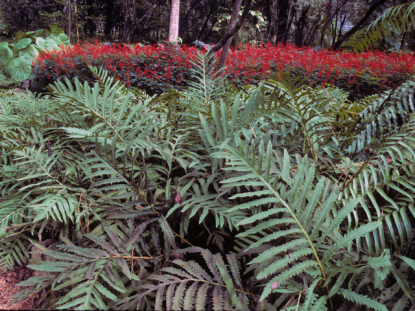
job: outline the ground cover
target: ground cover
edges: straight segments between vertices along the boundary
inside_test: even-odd
[[[415,83],[409,80],[394,90],[353,102],[347,101],[347,93],[336,87],[311,87],[287,75],[279,81],[265,81],[237,92],[209,72],[209,59],[201,56],[192,71],[194,82],[179,91],[152,97],[127,88],[104,70],[88,68],[96,78],[93,88],[79,81],[59,81],[51,86],[51,94],[41,97],[25,94],[0,97],[2,166],[0,218],[0,268],[11,270],[15,264],[26,264],[37,273],[18,285],[26,288],[14,296],[20,300],[41,293],[41,308],[61,308],[203,310],[261,309],[272,310],[328,310],[370,308],[383,311],[405,305],[412,308],[415,265],[414,205],[411,199],[415,196],[414,163],[415,108],[413,104]],[[39,248],[38,258],[30,256],[31,243]],[[40,240],[54,241],[51,245],[39,244]]]

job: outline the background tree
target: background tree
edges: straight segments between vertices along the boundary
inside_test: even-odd
[[[171,0],[170,22],[169,27],[169,32],[168,39],[172,42],[176,42],[178,37],[179,37],[179,27],[180,7],[180,0]]]
[[[173,41],[180,35],[184,44],[192,44],[195,40],[216,44],[227,34],[231,21],[235,22],[232,12],[238,11],[238,17],[242,18],[241,10],[234,10],[235,0],[76,0],[76,10],[72,0],[71,20],[72,18],[71,33],[75,35],[78,26],[80,41],[96,38],[101,41],[120,40],[128,42],[155,43],[169,38]],[[389,8],[399,4],[412,3],[414,1],[378,0],[264,0],[254,1],[239,30],[232,35],[232,44],[247,43],[257,44],[263,42],[277,43],[327,48],[331,46],[336,49],[355,34],[374,21]],[[53,23],[68,32],[68,0],[15,0],[0,2],[1,21],[0,34],[3,38],[10,40],[19,31],[31,31],[47,27]],[[402,33],[395,39],[399,41],[398,49],[414,49],[413,37],[408,29],[408,34]],[[385,41],[379,48],[390,49],[390,42]],[[216,46],[222,48],[227,41]]]
[[[229,22],[228,31],[232,29],[232,28],[236,26],[238,15],[241,8],[242,2],[242,0],[235,0],[231,17]],[[225,67],[226,60],[228,52],[232,42],[233,36],[227,40],[227,41],[224,46],[223,46],[219,63],[219,69]]]

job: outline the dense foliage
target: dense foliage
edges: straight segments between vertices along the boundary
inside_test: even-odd
[[[0,269],[12,269],[14,265],[26,265],[34,271],[33,276],[18,285],[26,287],[15,297],[18,301],[33,294],[38,296],[38,307],[55,309],[224,310],[415,310],[415,165],[414,54],[390,52],[410,47],[415,5],[404,1],[374,17],[396,1],[380,0],[300,1],[283,0],[279,1],[256,1],[247,21],[234,39],[238,42],[254,41],[230,50],[225,72],[217,71],[215,62],[221,54],[199,54],[196,48],[167,43],[152,45],[116,45],[82,44],[45,52],[49,41],[37,38],[38,32],[18,33],[13,43],[0,44],[0,59],[5,73],[13,76],[9,62],[21,57],[27,64],[32,49],[41,52],[33,64],[32,90],[50,84],[48,95],[0,95]],[[49,19],[64,25],[68,21],[69,35],[118,36],[126,43],[133,37],[158,40],[165,35],[168,6],[163,7],[164,0],[118,0],[36,1],[18,0],[11,4],[0,4],[3,15],[18,7],[26,28]],[[187,43],[193,42],[203,49],[200,39],[220,38],[224,32],[231,2],[181,0],[181,11],[187,12],[179,29]],[[313,49],[304,45],[319,45],[364,50],[367,46],[382,49],[389,53],[367,51],[360,54]],[[51,32],[55,46],[70,38]],[[13,28],[0,22],[3,33]],[[202,12],[202,17],[191,13],[193,9]]]
[[[364,51],[367,47],[374,48],[381,48],[387,41],[389,48],[390,48],[396,51],[403,48],[404,44],[404,38],[407,33],[411,33],[415,25],[415,2],[402,3],[404,4],[394,6],[388,9],[381,15],[376,18],[372,23],[356,32],[353,36],[343,43],[343,47],[346,47],[355,51]],[[414,46],[415,41],[411,41],[411,45]],[[415,32],[412,32],[412,39],[413,39]]]
[[[245,84],[257,84],[273,72],[289,73],[293,76],[304,76],[312,86],[330,83],[350,92],[353,99],[379,93],[394,86],[398,83],[404,81],[410,76],[415,74],[415,56],[411,53],[385,53],[377,51],[370,51],[358,54],[350,52],[339,52],[324,50],[318,51],[308,48],[297,48],[291,45],[279,45],[275,46],[268,44],[264,46],[240,45],[237,49],[233,49],[227,59],[227,67],[226,72],[229,77],[228,81],[239,88]],[[149,92],[158,94],[171,87],[178,87],[186,85],[190,78],[190,72],[198,50],[194,47],[174,45],[170,43],[144,46],[139,44],[134,47],[123,45],[103,45],[86,43],[80,46],[66,47],[58,51],[51,51],[43,53],[35,59],[32,79],[36,84],[38,80],[44,84],[67,77],[72,81],[76,78],[92,82],[96,79],[88,69],[88,65],[101,67],[107,70],[117,79],[125,82],[127,86],[134,86]]]
[[[18,294],[19,300],[33,293],[44,293],[43,307],[59,308],[205,310],[255,309],[264,310],[365,310],[414,310],[415,263],[414,206],[414,103],[415,83],[410,80],[391,91],[354,102],[347,102],[348,94],[336,87],[310,89],[307,82],[285,76],[280,81],[270,80],[240,92],[226,89],[222,76],[215,78],[205,56],[193,67],[193,82],[181,91],[150,98],[128,89],[103,70],[92,69],[99,79],[92,88],[86,84],[56,81],[51,96],[1,97],[1,196],[0,266],[6,269],[26,261],[26,245],[38,239],[52,238],[55,243],[45,250],[46,260],[32,260],[29,268],[44,272],[19,284],[30,287]]]
[[[234,44],[247,43],[270,42],[274,44],[289,43],[299,46],[321,46],[325,48],[332,46],[338,49],[348,40],[348,47],[352,41],[356,45],[358,39],[364,39],[361,45],[363,51],[367,45],[396,50],[415,50],[415,36],[413,16],[413,0],[340,0],[332,1],[320,0],[270,0],[266,1],[254,1],[251,11],[243,25],[233,39]],[[96,38],[106,41],[116,39],[125,42],[153,43],[168,39],[168,34],[171,0],[15,0],[0,2],[0,35],[11,38],[19,31],[34,31],[41,28],[47,28],[51,23],[60,27],[71,37],[71,42]],[[187,45],[197,40],[217,43],[226,31],[232,11],[234,0],[180,0],[179,35]],[[380,15],[389,9],[387,18]]]
[[[122,80],[127,86],[134,86],[153,94],[159,94],[171,87],[183,85],[190,77],[190,70],[197,55],[197,49],[193,47],[185,47],[181,48],[169,43],[156,46],[147,46],[137,45],[133,47],[125,45],[104,45],[87,43],[80,46],[76,45],[65,47],[58,51],[49,51],[38,56],[34,61],[33,72],[31,79],[33,84],[43,86],[49,83],[66,77],[73,81],[77,78],[84,81],[93,82],[96,78],[89,69],[89,65],[101,67],[109,71],[111,75],[118,80]]]
[[[62,32],[64,31],[55,25],[50,26],[51,31],[46,31],[46,38],[41,36],[45,29],[23,33],[24,32],[17,32],[14,43],[0,42],[0,81],[5,82],[11,79],[17,81],[21,82],[29,78],[32,72],[32,62],[37,55],[41,52],[54,49],[57,50],[64,44],[69,44],[69,37]]]

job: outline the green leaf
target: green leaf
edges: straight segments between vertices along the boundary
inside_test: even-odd
[[[61,32],[58,36],[59,41],[63,44],[65,44],[65,45],[70,43],[70,39],[69,38],[66,34],[62,33]]]
[[[22,56],[27,58],[28,59],[32,59],[33,61],[33,58],[38,56],[39,54],[39,52],[35,45],[30,45],[25,49],[24,49],[19,52],[19,56]]]
[[[414,270],[415,270],[415,260],[409,258],[404,256],[398,255],[399,256],[395,256],[401,259],[406,263]]]
[[[340,289],[340,293],[344,296],[343,297],[352,302],[356,302],[362,305],[364,305],[376,310],[381,311],[388,311],[385,305],[382,304],[369,298],[369,297],[352,292],[345,289]]]
[[[415,299],[415,295],[412,289],[408,283],[408,281],[407,281],[399,270],[392,266],[391,271],[392,273],[395,277],[398,283],[405,294],[406,296],[412,300]]]
[[[46,40],[44,38],[40,37],[36,38],[36,45],[42,50],[46,50]]]
[[[51,25],[48,27],[50,27],[52,34],[55,34],[53,35],[60,36],[58,35],[64,33],[64,31],[59,27],[55,25]]]
[[[43,263],[45,264],[37,265],[28,265],[28,267],[34,270],[40,271],[51,272],[62,272],[67,270],[67,268],[58,266],[54,263]]]
[[[23,49],[27,47],[33,41],[29,38],[19,40],[15,45],[14,43],[13,50],[14,52],[18,52],[18,51]]]
[[[7,69],[10,74],[14,80],[19,81],[23,81],[29,78],[31,74],[32,70],[32,65],[30,60],[23,56],[21,56],[13,60],[7,65]]]
[[[0,66],[6,66],[13,58],[13,52],[8,46],[4,45],[0,45]]]
[[[56,42],[53,38],[49,37],[47,37],[45,43],[46,50],[53,50],[53,49],[58,47],[57,43]]]
[[[230,294],[232,302],[236,305],[238,310],[242,310],[243,309],[238,298],[236,294],[235,288],[232,280],[230,276],[223,266],[216,262],[216,265],[223,279]]]
[[[110,299],[114,301],[118,301],[117,297],[103,286],[99,283],[97,282],[96,281],[95,286],[100,293],[105,297]]]
[[[332,254],[342,248],[347,246],[354,240],[365,235],[367,233],[371,232],[376,229],[380,227],[382,223],[380,222],[372,222],[367,224],[348,232],[338,241],[334,244],[327,250],[325,251],[323,259],[321,261],[323,264],[328,260],[332,258]]]

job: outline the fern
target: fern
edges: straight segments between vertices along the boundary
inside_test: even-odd
[[[362,306],[380,310],[413,308],[413,227],[415,186],[413,182],[413,85],[408,81],[391,92],[349,103],[345,93],[335,87],[310,89],[299,79],[284,77],[263,82],[240,91],[229,90],[206,56],[200,56],[192,85],[186,89],[151,98],[111,79],[104,69],[91,68],[98,81],[93,85],[67,81],[55,82],[48,97],[0,98],[1,163],[0,236],[1,269],[10,269],[16,264],[25,264],[29,256],[25,246],[50,236],[57,242],[45,250],[46,260],[30,260],[29,267],[42,273],[21,283],[28,287],[15,296],[17,300],[43,292],[40,308],[193,309],[328,310],[348,310]]]
[[[198,253],[203,257],[204,261],[208,268],[209,273],[200,265],[195,261],[185,261],[181,259],[173,260],[170,265],[149,276],[148,281],[142,285],[140,294],[134,295],[117,306],[123,309],[138,306],[144,296],[152,293],[156,293],[155,302],[155,309],[183,309],[187,310],[195,308],[198,310],[207,309],[207,297],[209,292],[213,292],[213,309],[218,310],[229,309],[233,304],[239,309],[246,309],[250,294],[244,291],[241,287],[239,271],[234,255],[228,255],[227,260],[231,271],[230,273],[222,258],[219,254],[214,255],[208,251],[195,247],[181,250],[174,253],[181,256],[191,253]]]
[[[318,267],[324,280],[326,280],[325,265],[326,257],[319,255],[319,248],[328,236],[354,208],[358,201],[352,202],[341,211],[322,234],[319,241],[314,241],[325,219],[333,207],[328,205],[322,209],[314,229],[310,226],[308,233],[305,224],[309,223],[314,212],[315,202],[314,196],[320,197],[322,188],[309,195],[314,177],[313,166],[307,174],[305,169],[299,169],[297,174],[290,183],[286,172],[290,170],[283,166],[280,174],[271,174],[268,164],[262,174],[263,167],[259,164],[266,161],[250,157],[249,153],[239,146],[239,150],[231,147],[226,148],[230,153],[217,153],[217,155],[226,158],[228,163],[228,170],[239,166],[249,168],[249,173],[244,175],[246,181],[251,178],[259,180],[264,189],[268,190],[273,200],[263,200],[254,204],[247,205],[246,208],[251,208],[263,204],[271,204],[277,208],[270,209],[270,213],[255,213],[249,218],[243,221],[242,224],[247,224],[259,221],[259,225],[249,230],[252,235],[259,233],[266,236],[250,246],[250,248],[259,247],[263,244],[282,237],[292,237],[290,242],[279,246],[275,246],[260,254],[249,263],[259,265],[263,263],[268,265],[257,272],[256,277],[262,279],[274,274],[278,271],[284,269],[290,264],[290,268],[281,272],[267,283],[260,299],[264,299],[271,293],[273,284],[277,282],[283,284],[291,278],[313,267]],[[380,223],[372,223],[347,236],[343,237],[338,243],[333,245],[327,254],[334,252],[350,243],[354,238],[379,227]],[[283,188],[284,198],[278,191],[280,180],[296,188],[305,177],[301,188],[294,192],[300,196],[295,197],[288,192],[284,185],[279,187]],[[268,228],[275,232],[267,235],[260,220],[264,221],[269,217],[285,211],[278,221],[273,221],[274,226],[267,222]],[[269,145],[266,152],[263,146],[258,151],[259,155],[272,162],[272,150]],[[303,255],[313,254],[313,260],[309,261],[302,260]],[[284,165],[290,167],[289,154],[285,153]],[[303,208],[307,196],[300,193],[308,194],[309,200],[308,208]],[[284,257],[282,252],[292,251],[292,256]],[[230,186],[234,186],[234,180],[223,181]],[[278,229],[279,223],[289,225],[284,229]],[[306,158],[302,162],[302,168],[307,167]],[[331,196],[335,198],[335,191]],[[304,223],[298,219],[305,219]],[[235,209],[241,208],[236,205]]]
[[[408,31],[410,31],[415,23],[415,2],[408,2],[400,5],[396,5],[388,9],[374,21],[366,27],[357,32],[345,42],[342,45],[343,48],[352,49],[356,52],[363,52],[367,47],[372,48],[376,46],[382,39],[390,40],[392,38],[403,34]]]
[[[375,310],[379,310],[383,311],[388,309],[383,305],[377,302],[372,300],[365,296],[354,293],[344,289],[341,289],[341,294],[347,299],[353,302],[356,302],[362,305],[365,305]]]

